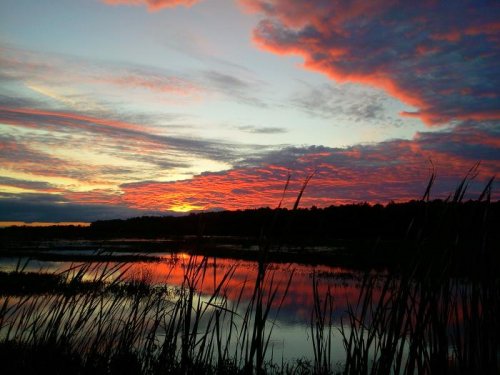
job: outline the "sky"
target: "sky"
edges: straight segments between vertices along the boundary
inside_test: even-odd
[[[146,215],[179,214],[192,211],[277,207],[289,176],[290,180],[282,205],[291,208],[306,177],[312,175],[301,202],[301,207],[369,202],[383,204],[422,198],[432,170],[438,175],[430,197],[445,199],[478,162],[466,198],[477,198],[490,178],[500,174],[500,7],[499,1],[433,1],[403,2],[391,0],[1,0],[0,5],[0,222],[78,222]],[[493,199],[500,199],[497,182],[493,184]]]

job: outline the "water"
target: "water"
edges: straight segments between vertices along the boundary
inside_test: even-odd
[[[498,279],[464,280],[448,275],[426,278],[375,272],[367,279],[369,287],[361,288],[364,273],[339,267],[290,263],[269,263],[262,286],[264,311],[269,301],[269,309],[263,337],[270,337],[265,359],[279,363],[305,359],[314,362],[313,339],[319,332],[314,330],[317,314],[312,314],[315,306],[320,308],[321,321],[328,323],[331,315],[333,324],[325,326],[325,337],[331,337],[330,364],[355,365],[354,373],[369,371],[372,365],[382,366],[390,359],[401,358],[403,367],[408,363],[422,363],[425,368],[422,373],[439,373],[443,366],[500,368],[497,334],[490,334],[498,331]],[[149,261],[138,261],[127,263],[127,271],[120,281],[142,281],[158,289],[166,288],[174,293],[162,295],[158,301],[167,318],[171,317],[172,308],[191,285],[194,292],[193,307],[187,307],[192,320],[197,305],[207,313],[200,318],[194,336],[201,337],[208,330],[214,331],[214,316],[225,316],[221,321],[221,337],[228,336],[231,326],[238,332],[243,331],[246,322],[252,330],[256,315],[254,306],[248,319],[244,317],[253,300],[259,265],[253,261],[198,256],[192,257],[187,254],[157,251],[140,254],[155,256]],[[77,311],[92,310],[80,332],[84,332],[82,347],[94,331],[94,323],[103,314],[114,324],[107,338],[112,342],[116,334],[130,326],[133,297],[125,297],[119,300],[119,305],[112,305],[114,296],[104,295],[94,300],[77,299],[71,306]],[[92,280],[107,267],[119,266],[119,262],[96,262],[91,249],[81,250],[69,247],[52,250],[55,255],[90,255],[83,280]],[[25,268],[27,272],[63,273],[75,267],[74,273],[78,272],[78,262],[29,260]],[[47,296],[30,296],[24,306],[33,307],[32,319],[43,318],[48,312],[57,308],[64,299],[57,300]],[[0,258],[0,271],[11,271],[28,259],[7,258]],[[146,320],[155,319],[154,305],[138,306],[145,311]],[[225,343],[231,348],[240,346],[237,334]],[[167,335],[165,325],[154,333],[159,341]],[[355,337],[353,346],[346,349],[344,340]],[[361,355],[350,362],[346,361],[346,350],[352,355]],[[117,255],[134,255],[131,251],[121,248]],[[469,345],[477,337],[483,337],[479,346]],[[356,308],[359,301],[369,307],[365,310]],[[0,338],[6,330],[0,318]],[[20,338],[30,330],[20,328]],[[334,299],[330,309],[328,302],[328,295]],[[21,298],[11,298],[9,302],[15,304]],[[485,361],[483,353],[492,353]],[[22,327],[31,327],[28,320]],[[413,352],[409,351],[409,347],[418,348]],[[51,251],[44,251],[44,255],[50,255]]]
[[[340,324],[340,319],[347,309],[347,303],[355,303],[358,294],[360,274],[355,271],[342,268],[316,265],[315,266],[292,263],[272,263],[267,266],[268,279],[264,288],[276,290],[276,296],[272,302],[269,314],[272,330],[267,357],[279,361],[292,361],[299,358],[313,360],[314,356],[311,340],[311,316],[314,304],[313,285],[313,274],[318,281],[320,290],[324,293],[329,287],[334,295],[335,303],[334,315],[336,325]],[[244,310],[252,297],[259,265],[254,261],[210,257],[205,262],[203,280],[197,284],[197,292],[201,298],[207,298],[212,295],[228,271],[232,275],[225,280],[223,292],[230,306],[235,306],[237,299],[241,298],[238,308],[240,317],[244,315]],[[152,285],[166,285],[175,288],[183,285],[189,262],[193,262],[189,266],[196,268],[204,258],[200,256],[192,258],[186,253],[155,252],[150,254],[160,259],[156,262],[133,262],[124,276],[124,280],[143,280]],[[75,262],[30,260],[25,267],[25,272],[59,273],[75,266]],[[333,340],[332,362],[337,363],[345,359],[340,333],[334,331]],[[0,271],[13,271],[19,262],[19,258],[0,258]],[[51,253],[69,255],[91,255],[92,251],[86,250],[62,249]],[[92,280],[103,266],[93,261],[91,274],[85,275],[84,280]],[[131,255],[132,253],[120,252],[119,255]],[[289,279],[291,283],[286,291]],[[27,259],[20,259],[23,264]],[[43,253],[50,254],[50,250]]]

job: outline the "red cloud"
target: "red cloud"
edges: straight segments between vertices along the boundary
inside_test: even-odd
[[[284,207],[292,207],[304,180],[310,171],[317,170],[306,190],[301,202],[305,207],[368,201],[386,203],[392,200],[403,201],[421,198],[429,175],[428,160],[431,159],[437,168],[438,180],[433,191],[433,197],[445,198],[456,186],[473,164],[478,160],[483,160],[472,197],[477,197],[484,184],[491,177],[500,173],[500,162],[497,151],[500,144],[500,136],[494,132],[463,124],[452,131],[421,133],[412,140],[394,140],[373,145],[359,146],[343,149],[334,149],[319,147],[307,149],[288,149],[266,156],[261,164],[253,167],[237,168],[222,172],[201,174],[191,179],[171,182],[141,182],[122,185],[123,200],[132,207],[140,209],[181,210],[188,209],[207,210],[224,208],[232,210],[265,206],[276,207],[280,201],[288,174],[292,171],[292,179],[285,197]]]
[[[184,6],[189,7],[195,4],[201,0],[102,0],[104,3],[114,5],[143,5],[147,6],[149,11],[156,11],[165,8],[170,8],[180,6]]]
[[[262,48],[277,54],[296,54],[302,56],[306,68],[324,73],[336,81],[343,82],[349,81],[379,87],[418,110],[404,115],[419,117],[428,125],[444,123],[454,119],[469,120],[500,120],[499,100],[500,73],[498,67],[500,56],[500,39],[498,35],[500,10],[498,3],[450,2],[400,2],[392,0],[364,1],[320,0],[316,1],[300,0],[291,2],[287,0],[241,0],[250,11],[262,13],[265,17],[254,31],[254,41]]]

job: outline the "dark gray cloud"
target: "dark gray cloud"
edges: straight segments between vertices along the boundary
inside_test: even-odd
[[[0,107],[20,108],[25,107],[29,107],[34,108],[39,106],[43,104],[42,102],[29,98],[16,96],[15,94],[9,96],[0,94]]]
[[[33,181],[23,180],[12,178],[0,176],[0,185],[9,186],[27,189],[43,190],[54,189],[54,185],[47,182],[41,181]]]
[[[17,195],[0,194],[0,221],[48,222],[89,222],[97,220],[113,219],[118,218],[127,218],[136,216],[165,214],[165,212],[150,210],[140,210],[134,209],[124,206],[108,204],[104,205],[94,204],[81,204],[73,203],[62,197],[50,194],[15,194]]]
[[[472,160],[495,161],[499,162],[500,148],[500,121],[483,121],[481,122],[467,121],[458,124],[454,127],[450,129],[437,132],[422,132],[417,134],[417,139],[422,149],[435,152],[448,153],[452,155],[458,155]],[[498,172],[500,172],[500,165],[498,165]]]

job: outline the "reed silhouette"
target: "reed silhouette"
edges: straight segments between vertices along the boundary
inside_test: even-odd
[[[376,240],[360,254],[394,257],[379,263],[389,265],[382,271],[367,270],[360,286],[357,302],[349,305],[340,321],[336,319],[334,311],[336,307],[335,287],[312,275],[311,288],[314,297],[310,315],[310,341],[304,341],[304,345],[311,345],[314,356],[310,361],[302,359],[289,363],[274,357],[269,343],[293,275],[279,289],[271,265],[273,250],[283,246],[277,226],[291,231],[307,215],[315,210],[299,210],[300,195],[293,211],[275,210],[260,229],[256,276],[243,282],[252,286],[251,298],[245,299],[242,288],[236,298],[229,298],[230,286],[237,264],[212,278],[211,292],[206,294],[209,272],[208,257],[192,255],[182,259],[184,273],[181,285],[174,287],[164,283],[152,283],[147,273],[131,281],[125,279],[131,264],[124,262],[110,263],[106,257],[100,262],[76,264],[59,274],[35,275],[25,271],[26,263],[19,263],[14,273],[0,273],[0,279],[7,280],[10,286],[3,290],[0,305],[0,358],[3,364],[2,373],[146,374],[427,374],[498,374],[500,370],[500,322],[500,282],[495,227],[498,203],[490,203],[492,179],[475,202],[462,202],[472,173],[469,173],[446,202],[430,200],[434,174],[421,200],[404,206],[372,207],[359,206],[359,212],[387,212],[411,207],[412,219],[408,220],[397,251],[384,252]],[[332,363],[332,354],[339,349],[345,351],[345,361],[340,364]],[[342,338],[343,348],[332,346],[332,339],[336,334]],[[198,252],[203,253],[205,242],[196,242]]]

